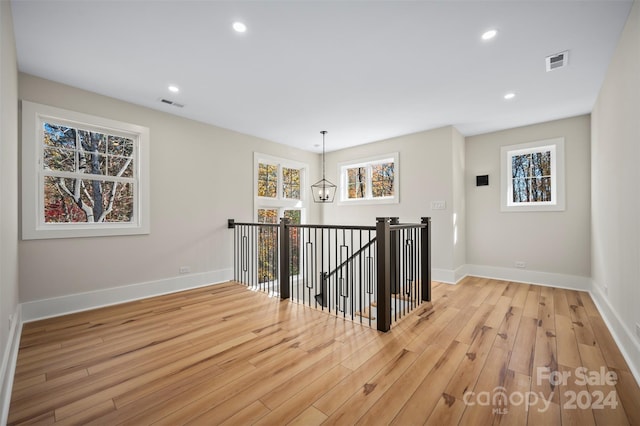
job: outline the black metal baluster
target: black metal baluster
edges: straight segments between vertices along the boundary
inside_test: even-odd
[[[358,301],[360,313],[360,322],[362,324],[364,311],[363,306],[363,291],[362,293],[364,283],[363,266],[363,262],[365,258],[364,253],[360,257],[358,262],[359,274],[358,297]],[[363,247],[362,240],[362,231],[360,228],[359,233],[360,246]]]
[[[349,291],[348,301],[349,301],[351,318],[353,321],[354,317],[354,299],[355,291],[354,293],[355,278],[354,274],[356,269],[354,265],[355,258],[350,257],[350,281],[348,289]],[[351,245],[351,249],[352,253],[355,253],[354,247],[354,230],[350,230]]]

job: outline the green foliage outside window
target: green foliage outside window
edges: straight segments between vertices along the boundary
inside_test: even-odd
[[[258,228],[258,281],[260,284],[276,280],[278,275],[278,232],[276,227],[265,226]],[[297,275],[299,271],[300,246],[299,228],[290,228],[290,269],[291,275]],[[278,224],[278,209],[258,209],[258,223],[273,224]],[[284,210],[284,217],[289,219],[291,224],[301,224],[301,210]]]
[[[300,253],[300,228],[290,228],[290,275],[296,275],[299,273]],[[291,224],[301,224],[301,210],[284,210],[284,217],[288,218]]]
[[[379,197],[388,197],[394,195],[394,165],[393,161],[388,163],[372,164],[372,195],[374,198]]]
[[[277,278],[278,252],[278,233],[276,227],[266,226],[260,226],[258,229],[258,283],[263,283],[273,281]],[[258,223],[275,224],[278,222],[278,209],[258,209]]]
[[[275,198],[277,197],[278,165],[266,164],[260,163],[258,167],[258,196],[262,197]]]
[[[284,167],[282,168],[283,174],[283,197],[289,199],[300,199],[300,177],[301,173],[300,169],[295,169]]]

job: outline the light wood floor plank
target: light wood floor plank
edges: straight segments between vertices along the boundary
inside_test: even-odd
[[[581,366],[581,361],[578,349],[577,342],[571,318],[563,315],[556,315],[556,335],[557,345],[558,363],[568,367],[576,368]]]
[[[494,308],[494,305],[483,304],[477,308],[469,320],[465,324],[460,332],[455,338],[458,341],[470,345],[480,333],[481,333],[487,319]]]
[[[352,373],[352,371],[340,365],[337,365],[327,371],[323,371],[323,374],[315,379],[303,380],[304,387],[290,397],[284,400],[269,413],[258,420],[255,424],[268,426],[269,425],[287,423],[301,415],[305,408],[309,406],[316,400],[326,393],[333,385]],[[275,394],[278,391],[274,390],[268,396]]]
[[[540,287],[531,285],[524,304],[523,310],[523,316],[531,318],[537,318],[539,307],[540,291]]]
[[[492,424],[498,415],[502,415],[504,409],[509,407],[508,396],[504,391],[506,383],[509,360],[509,352],[501,348],[493,347],[489,353],[485,364],[480,374],[476,383],[465,391],[466,392],[457,399],[464,401],[469,401],[470,405],[465,409],[461,421],[462,424],[470,424],[483,425]],[[490,395],[493,400],[494,394],[504,394],[504,396],[496,399],[495,404],[485,404],[484,399],[480,396],[484,394]]]
[[[640,389],[632,374],[627,371],[621,370],[613,370],[617,373],[616,386],[616,393],[619,401],[623,406],[628,418],[629,424],[634,425],[640,425]]]
[[[309,426],[320,425],[326,420],[327,416],[313,406],[310,406],[302,413],[286,425],[291,426]]]
[[[560,365],[558,371],[565,376],[567,380],[563,379],[561,384],[557,388],[560,399],[561,417],[563,424],[572,424],[584,426],[588,426],[596,424],[592,409],[577,409],[577,400],[576,396],[581,392],[588,391],[586,386],[579,386],[576,384],[575,369]]]
[[[414,362],[417,357],[415,353],[403,349],[400,353],[386,364],[378,373],[364,384],[360,390],[356,392],[337,410],[327,419],[326,424],[331,425],[355,424],[357,420],[365,414],[391,386]]]
[[[496,416],[496,421],[493,423],[497,425],[522,426],[527,425],[527,418],[528,410],[537,409],[537,407],[528,407],[526,403],[519,403],[519,400],[512,400],[503,412]],[[517,373],[512,370],[507,370],[505,376],[505,382],[504,386],[506,395],[510,397],[514,395],[525,395],[531,390],[531,378],[527,375]]]
[[[559,391],[558,386],[554,385],[552,380],[544,379],[558,373],[557,350],[557,343],[555,335],[552,330],[546,330],[542,327],[537,327],[536,332],[536,337],[535,350],[531,375],[531,391],[559,405]]]
[[[376,423],[389,424],[397,414],[406,400],[406,395],[415,391],[423,381],[425,377],[431,370],[442,356],[445,350],[439,346],[435,345],[429,345],[421,354],[415,362],[398,378],[384,395],[379,399],[377,404],[372,407],[358,420],[357,424],[364,426]]]
[[[614,368],[626,371],[629,371],[627,364],[617,346],[603,319],[599,316],[590,316],[589,319],[596,338],[598,342],[598,346],[602,352],[608,367]]]
[[[515,306],[510,306],[507,312],[505,313],[504,318],[498,329],[497,336],[494,346],[508,350],[512,350],[517,336],[517,332],[522,318],[523,309]]]
[[[469,349],[468,345],[456,341],[452,341],[448,348],[436,363],[417,389],[410,395],[405,403],[391,423],[395,425],[422,424],[427,420],[440,399],[444,395],[444,390],[463,359],[466,355]],[[453,396],[449,395],[450,398],[456,398]]]
[[[590,296],[583,292],[473,277],[468,277],[456,286],[433,282],[432,299],[393,325],[389,334],[291,302],[278,300],[231,282],[25,324],[22,333],[9,414],[9,424],[78,424],[89,425],[204,424],[283,424],[306,425],[326,424],[467,425],[574,425],[640,424],[640,390]],[[571,407],[571,392],[614,393],[619,406],[606,410]],[[617,381],[612,385],[575,383],[576,368],[599,372],[601,368],[616,373]],[[485,392],[492,398],[500,391],[513,398],[508,406],[470,405],[470,392]],[[553,387],[548,378],[552,374],[571,373],[571,381]],[[528,408],[517,397],[534,393],[539,403]]]
[[[512,299],[512,306],[524,309],[525,304],[529,289],[529,284],[519,284],[516,292]]]
[[[254,424],[260,419],[267,415],[271,411],[259,400],[254,402],[231,417],[222,423],[221,424],[230,426],[241,425]]]
[[[592,406],[595,419],[598,424],[611,424],[622,425],[629,424],[626,409],[632,410],[635,404],[627,405],[623,404],[618,393],[616,388],[617,378],[613,380],[614,384],[607,384],[605,378],[608,369],[604,368],[605,362],[602,354],[598,347],[585,344],[578,344],[583,366],[587,370],[579,372],[574,371],[573,377],[569,380],[574,382],[578,386],[577,392],[586,392],[590,397],[586,405]],[[598,395],[601,394],[605,397],[610,396],[616,399],[617,403],[615,407],[611,404],[605,404],[606,399],[602,401],[602,408],[594,406],[600,405]],[[582,401],[578,398],[577,403],[578,408]],[[587,379],[590,377],[595,380]]]

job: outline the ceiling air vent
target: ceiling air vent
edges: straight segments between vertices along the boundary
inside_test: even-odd
[[[163,98],[159,100],[163,103],[174,106],[179,108],[183,108],[184,106],[185,105],[166,99]]]
[[[546,70],[547,72],[562,68],[567,66],[568,62],[568,50],[563,52],[559,53],[549,56],[545,58]]]

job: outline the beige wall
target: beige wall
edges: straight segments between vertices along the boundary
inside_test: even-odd
[[[454,270],[459,266],[458,262],[464,263],[464,249],[462,244],[454,251],[453,213],[460,201],[460,191],[454,191],[454,152],[456,152],[455,172],[459,174],[465,163],[461,158],[462,136],[451,126],[441,128],[327,153],[327,179],[339,184],[338,164],[342,162],[357,161],[370,157],[395,152],[399,152],[399,161],[400,195],[398,204],[356,205],[340,205],[336,203],[323,206],[323,220],[327,223],[374,225],[376,217],[399,217],[402,222],[419,222],[422,216],[430,216],[432,220],[432,263],[434,278],[443,281],[455,281]],[[431,210],[431,201],[446,201],[446,210]],[[456,188],[460,189],[462,183],[456,182]]]
[[[149,109],[27,75],[21,74],[19,80],[19,98],[26,100],[150,127],[151,185],[151,231],[149,235],[136,236],[19,241],[20,299],[25,302],[177,277],[180,266],[189,266],[192,274],[232,270],[232,232],[226,227],[228,218],[244,221],[253,221],[253,151],[309,163],[311,180],[318,176],[317,155],[256,138]],[[317,207],[311,203],[308,218],[311,222],[317,221]]]
[[[571,118],[470,137],[466,140],[466,159],[467,181],[466,195],[467,219],[467,264],[507,269],[526,277],[528,272],[540,272],[584,278],[586,284],[590,273],[590,125],[589,115]],[[500,147],[510,145],[547,139],[565,137],[566,210],[557,212],[502,212],[500,202]],[[489,186],[476,187],[475,176],[489,174]],[[526,271],[515,271],[515,261],[526,261]]]
[[[636,376],[640,381],[640,338],[635,329],[640,326],[640,187],[640,168],[638,164],[640,157],[640,4],[637,0],[634,4],[611,63],[592,114],[592,199],[593,203],[592,238],[592,266],[593,292],[608,315],[609,323],[635,369]]]
[[[18,129],[17,124],[18,106],[17,95],[18,79],[16,55],[10,4],[8,1],[0,1],[0,147],[0,313],[0,423],[3,423],[2,403],[5,399],[5,394],[10,384],[5,382],[7,378],[5,369],[9,363],[10,339],[10,331],[9,316],[15,316],[18,308],[18,257],[17,237],[18,211],[17,207],[18,171]]]

